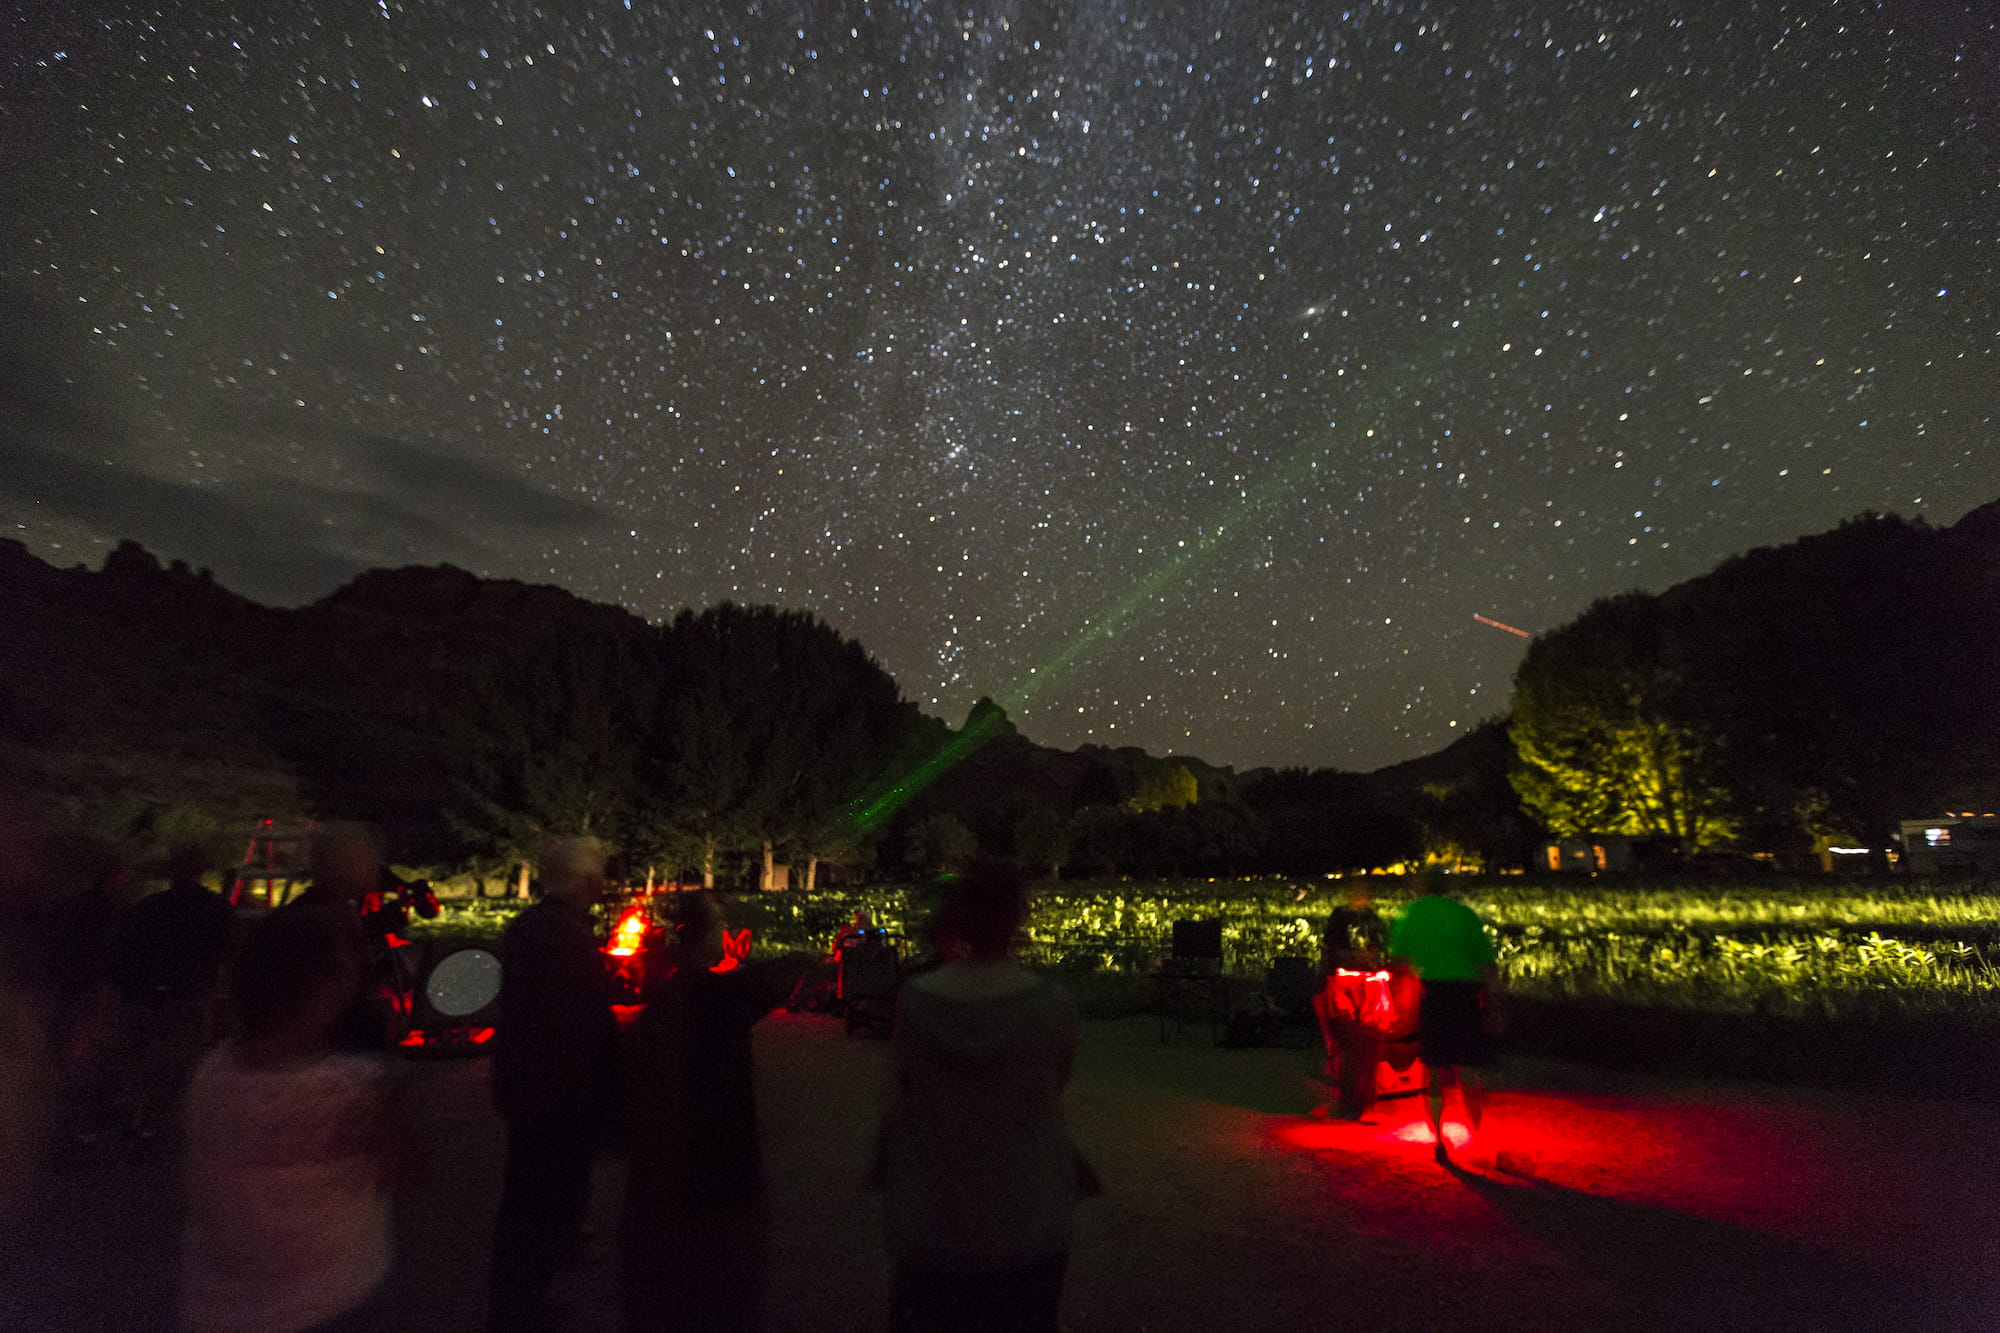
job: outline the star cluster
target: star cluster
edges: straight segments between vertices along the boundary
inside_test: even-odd
[[[1727,555],[1878,509],[1948,521],[1995,494],[1998,18],[1985,4],[1758,3],[1096,3],[398,4],[248,7],[200,21],[123,3],[32,9],[12,22],[3,65],[5,284],[13,342],[0,516],[45,557],[87,560],[129,535],[269,601],[309,600],[365,566],[450,560],[492,576],[551,581],[653,618],[725,598],[809,609],[868,646],[925,710],[953,718],[986,693],[1043,744],[1134,744],[1226,763],[1373,766],[1428,751],[1503,708],[1523,641],[1473,619],[1553,629],[1600,596],[1692,577]]]

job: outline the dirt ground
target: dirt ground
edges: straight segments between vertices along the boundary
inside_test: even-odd
[[[1108,1194],[1081,1207],[1064,1315],[1071,1330],[1510,1329],[2000,1329],[2000,1181],[1985,1107],[1923,1097],[1840,1093],[1742,1083],[1667,1081],[1517,1061],[1501,1067],[1487,1138],[1499,1161],[1450,1172],[1436,1165],[1415,1099],[1387,1103],[1367,1125],[1315,1121],[1304,1113],[1320,1096],[1307,1050],[1216,1050],[1192,1030],[1164,1043],[1151,1019],[1089,1023],[1069,1103],[1075,1135],[1106,1181]],[[766,1324],[776,1330],[880,1329],[886,1297],[885,1262],[861,1172],[881,1093],[886,1047],[819,1017],[777,1016],[760,1028],[758,1052],[779,1259]],[[172,1163],[78,1166],[50,1177],[24,1223],[0,1238],[0,1329],[30,1333],[171,1328],[177,1192]],[[480,1328],[483,1264],[497,1189],[500,1130],[487,1105],[483,1060],[420,1065],[414,1102],[433,1161],[426,1184],[401,1204],[398,1324],[412,1333],[471,1333]],[[616,1162],[601,1171],[595,1239],[558,1291],[575,1333],[611,1333],[609,1221],[619,1183]]]

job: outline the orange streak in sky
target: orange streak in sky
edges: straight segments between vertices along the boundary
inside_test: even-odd
[[[1474,619],[1482,623],[1524,638],[1529,638],[1533,636],[1528,632],[1475,613]]]

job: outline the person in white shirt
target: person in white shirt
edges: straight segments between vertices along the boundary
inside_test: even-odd
[[[382,1058],[336,1051],[332,1032],[359,992],[362,969],[350,923],[332,908],[302,907],[273,913],[254,928],[233,968],[231,987],[240,1033],[208,1055],[196,1071],[186,1102],[185,1186],[187,1207],[183,1254],[182,1318],[189,1333],[352,1333],[384,1326],[384,1286],[391,1265],[391,1194],[402,1155],[393,1120],[394,1101],[388,1067]]]

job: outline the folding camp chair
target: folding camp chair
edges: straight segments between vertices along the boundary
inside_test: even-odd
[[[1227,1030],[1229,1019],[1228,978],[1224,975],[1221,924],[1219,917],[1199,920],[1184,919],[1174,922],[1168,959],[1152,974],[1159,1006],[1161,1042],[1168,1040],[1168,1023],[1177,1037],[1191,1016],[1207,1013],[1212,1041],[1220,1042]]]

